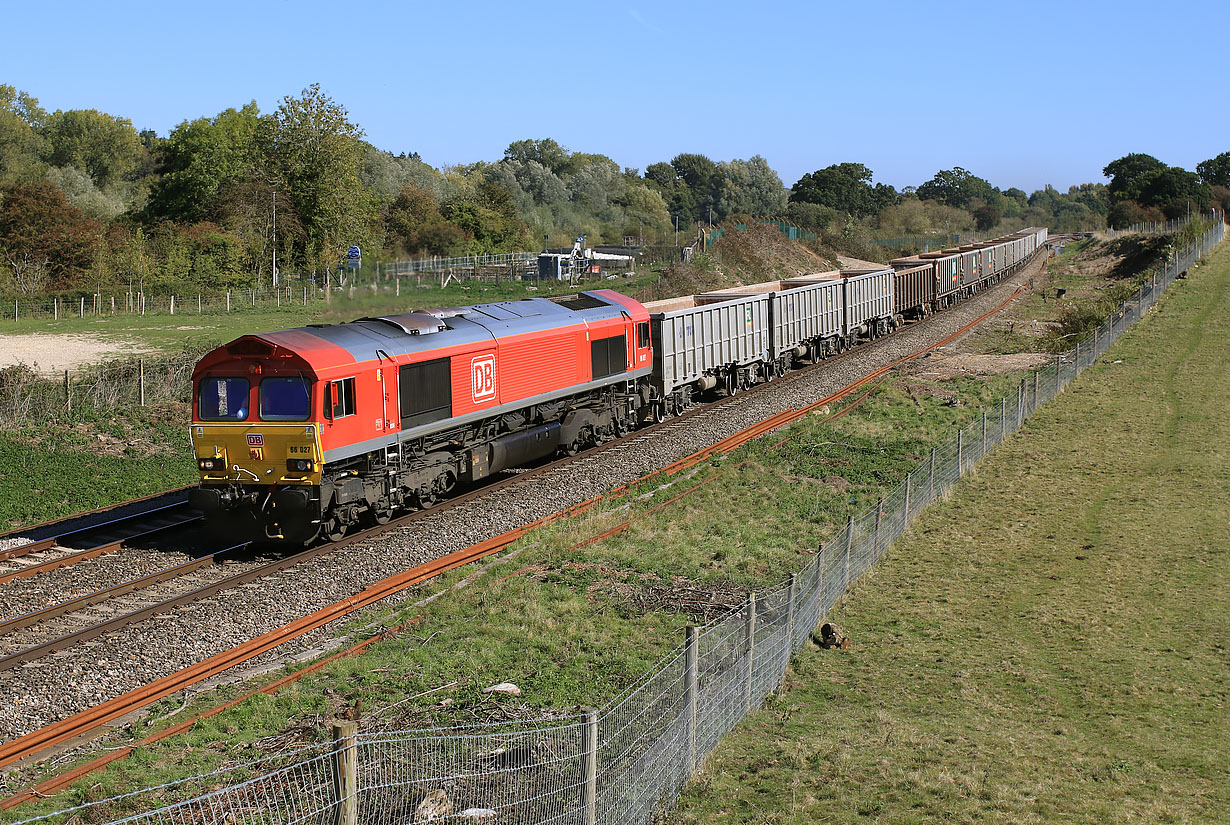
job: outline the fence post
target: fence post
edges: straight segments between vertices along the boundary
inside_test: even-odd
[[[1021,380],[1018,390],[1017,419],[1017,425],[1018,429],[1023,425],[1025,418],[1025,408],[1026,386],[1025,378]]]
[[[82,296],[80,300],[80,306],[79,317],[84,318],[84,296]]]
[[[113,295],[111,298],[111,314],[114,316],[116,313],[115,301],[115,297]]]
[[[905,485],[903,511],[903,515],[902,532],[908,527],[911,521],[910,515],[912,472],[908,472],[905,478]]]
[[[585,709],[581,748],[583,756],[583,788],[582,792],[583,820],[584,825],[596,825],[596,790],[598,735],[598,712],[594,709]]]
[[[787,620],[787,640],[785,660],[785,665],[788,665],[790,656],[793,651],[793,643],[795,632],[796,608],[795,604],[797,597],[797,573],[792,572],[789,581]]]
[[[1000,434],[1000,443],[1004,442],[1006,435],[1006,395],[1001,398]]]
[[[852,545],[853,523],[853,516],[849,516],[848,518],[843,567],[843,579],[842,594],[844,594],[848,588],[849,584],[849,574]]]
[[[963,473],[963,429],[958,429],[957,436],[957,462],[956,460],[957,474],[958,479]],[[877,531],[878,529],[878,516],[877,518]]]
[[[227,313],[231,313],[231,291],[228,289],[226,293],[226,299]]]
[[[1036,369],[1033,374],[1033,398],[1031,408],[1031,412],[1036,412],[1038,408],[1039,373]]]
[[[333,752],[333,825],[357,825],[357,751],[356,740],[358,723],[353,721],[338,721],[333,724],[332,729],[334,747]]]
[[[66,400],[66,411],[71,412],[71,394],[69,370],[65,368],[64,375],[64,385]]]
[[[53,320],[58,320],[58,298],[53,298]]]
[[[1057,354],[1055,362],[1056,369],[1055,390],[1055,395],[1057,396],[1061,390],[1061,356]]]
[[[987,453],[987,417],[985,407],[982,412],[981,429],[981,438],[979,454],[979,462],[986,458],[985,457]]]
[[[202,297],[200,293],[198,293],[198,315],[202,314]]]
[[[875,553],[873,557],[878,561],[880,557],[881,518],[883,509],[883,498],[881,497],[877,502],[876,508],[873,545]]]
[[[145,406],[145,381],[144,374],[143,359],[138,359],[139,392],[140,406]]]
[[[929,501],[934,502],[936,497],[935,490],[935,475],[936,449],[932,448],[930,453],[929,470]]]
[[[823,595],[823,580],[825,549],[823,542],[821,542],[817,556],[816,569],[815,598],[817,606],[817,617],[818,619],[824,615]]]
[[[697,630],[695,626],[687,625],[685,629],[685,703],[687,710],[687,765],[689,774],[695,771],[697,760],[697,707],[698,703],[697,690],[698,675],[697,648]]]
[[[169,314],[173,316],[175,313],[175,297],[173,294],[170,298],[170,302],[169,306],[170,310]]]
[[[747,669],[745,685],[745,704],[746,712],[750,713],[753,707],[753,689],[755,645],[756,606],[756,593],[749,591],[745,614],[745,653],[747,660]]]

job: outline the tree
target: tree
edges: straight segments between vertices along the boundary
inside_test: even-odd
[[[41,131],[48,144],[46,159],[53,166],[73,166],[86,172],[100,189],[119,181],[136,167],[140,155],[139,140],[130,120],[116,117],[94,110],[69,110],[56,112],[48,117]]]
[[[1138,195],[1136,199],[1141,205],[1147,207],[1152,206],[1161,208],[1168,218],[1179,217],[1187,212],[1190,206],[1197,211],[1207,209],[1211,201],[1212,194],[1207,184],[1203,183],[1196,174],[1178,167],[1165,167],[1159,170],[1153,170],[1141,176],[1138,181]]]
[[[358,172],[363,159],[362,130],[349,121],[346,109],[323,93],[317,83],[302,91],[300,98],[287,96],[272,115],[263,120],[257,141],[265,166],[278,191],[295,212],[304,229],[297,251],[304,265],[328,271],[350,243],[361,243],[374,238],[375,204],[372,194],[363,185]]]
[[[671,164],[679,180],[687,190],[687,196],[680,199],[681,212],[690,200],[691,209],[687,215],[680,214],[681,223],[686,219],[688,223],[708,220],[711,214],[716,218],[720,216],[717,211],[721,180],[717,164],[704,155],[693,153],[681,153],[671,160]]]
[[[257,160],[256,140],[261,123],[259,109],[254,101],[237,110],[231,107],[215,117],[182,122],[156,149],[161,177],[154,185],[147,209],[152,218],[191,222],[209,218],[220,220],[224,218],[219,191],[240,180],[251,177]]]
[[[718,209],[722,218],[737,213],[763,217],[779,216],[784,212],[787,200],[787,193],[780,178],[763,157],[756,155],[747,160],[733,160],[718,164],[721,179]]]
[[[464,234],[459,228],[447,223],[435,199],[430,192],[412,183],[406,183],[389,209],[386,228],[389,239],[398,242],[407,253],[425,253],[433,255],[447,255],[458,248],[464,240]]]
[[[1196,171],[1204,183],[1211,186],[1230,187],[1230,152],[1223,152],[1215,157],[1198,163],[1196,167]]]
[[[873,171],[863,164],[847,162],[832,165],[812,173],[805,174],[793,187],[790,197],[791,202],[814,203],[832,208],[856,217],[871,215],[898,202],[899,196],[893,187],[882,184],[872,185]]]
[[[1147,173],[1160,171],[1166,168],[1165,164],[1150,155],[1139,153],[1132,153],[1109,163],[1103,170],[1103,175],[1112,179],[1107,189],[1110,202],[1115,203],[1122,200],[1139,200],[1140,189],[1142,180]]]
[[[60,287],[68,286],[82,273],[89,269],[102,232],[102,223],[88,217],[79,209],[71,205],[59,189],[46,181],[31,181],[10,186],[0,191],[0,249],[9,265],[14,266],[15,261],[38,266],[45,260],[47,280],[51,286]]]
[[[11,86],[0,84],[0,185],[12,183],[20,179],[38,176],[44,166],[40,156],[45,152],[45,142],[37,131],[46,117],[37,100]]]
[[[917,196],[922,200],[935,200],[945,205],[965,209],[973,199],[980,199],[989,204],[996,204],[999,199],[999,193],[989,182],[960,167],[955,167],[951,170],[941,170],[929,181],[918,187]]]
[[[975,221],[975,226],[978,231],[986,231],[992,229],[1002,219],[1002,213],[998,208],[992,205],[983,203],[972,210]]]
[[[548,138],[539,140],[528,139],[512,142],[504,152],[505,160],[516,162],[536,162],[549,169],[556,175],[565,175],[571,172],[569,151],[552,139]]]

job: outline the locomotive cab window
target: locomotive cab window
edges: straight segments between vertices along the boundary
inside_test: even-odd
[[[650,328],[648,322],[642,322],[637,324],[637,345],[638,349],[646,348],[650,346]]]
[[[250,389],[249,381],[242,377],[216,377],[210,376],[200,382],[198,400],[198,416],[205,421],[245,421],[248,416]]]
[[[260,418],[265,421],[306,421],[310,414],[310,384],[304,377],[269,377],[263,379],[259,384]]]
[[[352,377],[330,382],[328,395],[325,399],[325,407],[329,418],[336,419],[355,415],[355,379]]]

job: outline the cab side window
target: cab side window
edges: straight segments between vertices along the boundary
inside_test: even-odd
[[[355,379],[351,377],[331,382],[331,386],[329,396],[326,400],[326,404],[332,403],[330,418],[337,419],[355,415]]]
[[[646,348],[650,346],[650,328],[648,322],[642,322],[637,324],[637,345],[638,349],[642,348]]]

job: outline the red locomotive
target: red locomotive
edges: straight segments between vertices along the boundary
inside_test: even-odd
[[[262,540],[311,541],[321,533],[335,540],[360,521],[383,523],[401,506],[428,506],[462,481],[473,481],[563,450],[571,452],[616,437],[632,427],[649,399],[652,358],[648,313],[640,303],[610,290],[597,290],[557,300],[534,298],[469,307],[437,309],[241,337],[203,357],[194,372],[195,399],[192,437],[202,484],[191,493],[191,503],[226,533]]]

